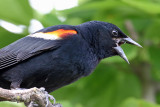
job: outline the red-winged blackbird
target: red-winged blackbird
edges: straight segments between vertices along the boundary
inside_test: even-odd
[[[0,87],[8,89],[13,88],[22,88],[41,87],[45,87],[46,91],[51,92],[61,87],[71,83],[82,77],[89,75],[95,68],[100,61],[105,58],[117,55],[121,56],[123,59],[129,63],[125,54],[120,46],[125,43],[133,44],[141,47],[140,45],[127,36],[116,26],[110,23],[103,22],[97,21],[91,21],[76,26],[66,25],[60,25],[48,27],[38,31],[23,38],[18,40],[11,44],[5,47],[0,50]]]

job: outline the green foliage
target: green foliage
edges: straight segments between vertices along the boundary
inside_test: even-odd
[[[14,34],[8,31],[7,31],[1,27],[0,28],[0,48],[1,48],[17,40],[18,39],[22,38],[23,36],[22,35]]]
[[[113,23],[120,27],[127,35],[131,36],[126,28],[124,24],[127,20],[131,21],[135,30],[138,34],[138,38],[136,41],[144,47],[142,49],[132,46],[126,45],[122,46],[131,64],[129,65],[125,62],[118,56],[105,59],[100,63],[93,74],[88,77],[83,78],[76,82],[72,84],[62,88],[52,93],[59,103],[63,104],[64,107],[129,107],[159,107],[160,99],[159,94],[156,95],[157,100],[157,104],[153,104],[148,101],[145,101],[142,96],[143,92],[143,85],[146,84],[142,82],[140,77],[136,75],[136,71],[140,70],[145,71],[141,66],[145,63],[151,67],[146,66],[152,74],[152,81],[160,81],[160,68],[159,64],[160,52],[160,35],[159,31],[160,27],[160,0],[79,0],[80,5],[71,9],[60,11],[53,10],[52,12],[45,15],[38,14],[36,11],[31,8],[27,0],[0,0],[0,19],[11,22],[18,25],[25,25],[27,29],[31,19],[37,19],[46,27],[54,25],[63,24],[77,25],[86,21],[95,20],[104,21],[108,22]],[[11,33],[0,27],[0,46],[1,48],[20,38],[24,36],[24,34],[15,34]],[[15,104],[11,105],[7,102],[3,103],[0,103],[0,106],[7,107],[14,107]],[[61,22],[58,17],[64,17],[67,19],[63,22]]]
[[[124,102],[120,107],[160,107],[159,105],[153,104],[143,100],[138,100],[134,98],[129,98],[125,101]]]
[[[24,104],[20,103],[11,102],[13,103],[9,102],[5,101],[7,102],[2,102],[0,103],[0,107],[25,107]]]
[[[155,14],[155,15],[160,13],[160,8],[159,4],[153,2],[147,1],[132,0],[128,1],[130,0],[128,0],[121,0],[128,4],[136,8],[144,11],[150,14]]]
[[[131,97],[140,98],[141,88],[141,87],[138,80],[136,76],[131,73],[132,72],[117,71],[117,68],[120,68],[119,65],[120,64],[116,64],[119,66],[108,64],[105,64],[101,63],[96,69],[94,73],[90,76],[82,79],[69,86],[63,88],[52,93],[57,99],[61,99],[63,104],[63,100],[67,99],[68,100],[74,102],[72,105],[74,107],[81,102],[82,107],[92,107],[96,106],[103,107],[104,103],[106,107],[116,107],[125,99],[129,97]],[[126,71],[129,71],[129,69],[127,70],[126,68]],[[62,97],[63,94],[63,99]],[[69,92],[69,96],[68,94]]]
[[[61,24],[61,22],[57,17],[55,14],[47,14],[43,16],[41,20],[42,24],[47,27],[47,26],[51,26]]]
[[[30,6],[27,0],[0,0],[0,19],[2,19],[16,24],[20,24],[29,25],[29,22],[32,17],[33,17],[33,12],[31,11],[33,11]]]

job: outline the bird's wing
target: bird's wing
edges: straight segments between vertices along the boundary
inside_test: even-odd
[[[74,35],[78,33],[74,30],[59,29],[57,30],[47,32],[45,28],[43,33],[43,30],[40,31],[32,34],[16,41],[13,43],[5,47],[0,50],[0,69],[3,69],[15,64],[16,64],[27,59],[31,57],[39,54],[46,51],[60,47],[60,43],[59,41],[65,37],[70,35]]]

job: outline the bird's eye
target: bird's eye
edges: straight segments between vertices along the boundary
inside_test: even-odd
[[[114,36],[118,36],[118,31],[114,29],[112,32],[112,33]]]

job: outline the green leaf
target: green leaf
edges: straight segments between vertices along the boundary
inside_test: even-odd
[[[145,32],[145,40],[146,38],[149,43],[150,41],[152,45],[153,44],[159,44],[160,42],[159,35],[160,21],[154,20],[148,27]],[[151,40],[152,40],[153,41],[151,41]]]
[[[2,19],[6,21],[8,21],[15,24],[20,24],[29,25],[29,22],[30,20],[33,16],[32,8],[30,6],[28,2],[28,0],[0,0],[0,19]]]
[[[6,101],[5,102],[1,102],[0,105],[0,107],[25,107],[23,103],[10,102]]]
[[[75,107],[70,103],[70,101],[66,100],[61,101],[60,104],[62,104],[63,105],[63,107]],[[57,103],[57,102],[56,103]],[[59,102],[58,103],[59,103]]]
[[[60,11],[64,14],[70,14],[80,12],[84,12],[85,15],[86,11],[95,10],[110,9],[118,6],[122,6],[124,4],[122,2],[116,1],[104,1],[96,2],[98,1],[94,2],[93,2],[81,5],[77,7],[70,9],[62,11]],[[89,14],[88,11],[87,14]]]
[[[159,105],[160,103],[160,92],[157,92],[156,95],[156,101]]]
[[[160,51],[160,47],[156,46],[152,46],[148,49],[150,60],[152,66],[151,70],[152,68],[152,76],[155,78],[153,79],[160,80],[160,72],[159,59]]]
[[[146,0],[145,1],[133,0],[122,0],[123,2],[129,4],[129,5],[141,10],[143,10],[145,12],[152,14],[159,14],[160,12],[160,4],[158,3],[151,2],[147,2]]]
[[[47,14],[43,16],[40,20],[44,26],[47,26],[45,27],[56,25],[61,24],[61,21],[59,20],[55,14],[51,13],[52,14]]]
[[[149,48],[149,50],[150,60],[153,65],[158,67],[159,68],[160,68],[159,63],[160,47],[158,46],[153,46]]]
[[[137,99],[133,98],[129,98],[125,101],[124,101],[120,107],[160,107],[160,105],[155,104],[148,102],[144,100]]]
[[[136,77],[130,72],[127,73],[122,71],[129,71],[131,70],[127,69],[125,65],[118,65],[122,67],[118,67],[116,64],[115,66],[111,64],[110,65],[104,64],[101,63],[93,74],[88,77],[83,78],[73,84],[70,85],[53,92],[54,95],[61,104],[61,99],[63,103],[63,100],[68,99],[74,107],[77,105],[81,104],[81,106],[79,107],[104,107],[102,106],[109,107],[118,107],[119,104],[125,99],[129,97],[134,97],[139,98],[141,94],[141,91],[140,84]],[[124,70],[122,66],[124,66],[125,67]]]
[[[1,27],[0,28],[0,48],[1,48],[19,39],[23,37],[23,35],[20,35],[12,33],[6,30]]]

